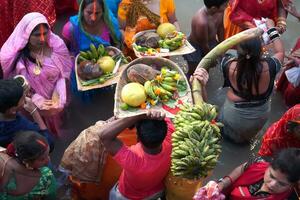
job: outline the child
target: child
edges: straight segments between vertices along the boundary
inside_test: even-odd
[[[47,138],[51,151],[53,148],[53,139],[39,113],[37,108],[29,98],[25,97],[24,90],[19,82],[15,79],[13,80],[0,80],[0,146],[5,147],[12,142],[14,137],[19,134],[23,131],[33,131],[37,132]],[[20,116],[19,112],[23,107],[32,117],[36,123],[30,121],[21,115]]]
[[[218,43],[223,40],[223,35],[224,31],[223,24],[223,13],[227,5],[227,0],[204,0],[204,7],[197,11],[192,20],[191,27],[191,31],[190,35],[188,39],[191,44],[193,45],[196,50],[194,53],[190,54],[184,56],[188,63],[189,68],[188,75],[189,78],[192,75],[201,59]]]

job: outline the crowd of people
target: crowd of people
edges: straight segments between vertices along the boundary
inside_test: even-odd
[[[57,199],[57,185],[49,155],[55,147],[55,140],[60,140],[63,113],[74,97],[83,100],[91,99],[96,92],[104,89],[82,92],[78,91],[75,74],[75,57],[81,51],[89,50],[91,44],[117,47],[127,56],[135,59],[132,44],[134,35],[141,31],[157,28],[160,23],[171,22],[180,32],[180,26],[176,16],[176,8],[174,0],[28,0],[4,0],[0,8],[0,128],[0,199]],[[186,75],[189,80],[197,79],[201,82],[203,99],[207,101],[206,85],[209,79],[209,72],[197,64],[212,49],[222,41],[244,30],[264,25],[266,38],[258,37],[242,42],[223,56],[219,64],[224,80],[223,88],[228,88],[224,104],[221,108],[217,120],[223,123],[222,136],[231,142],[240,144],[249,143],[264,127],[271,113],[271,97],[274,89],[281,93],[288,110],[281,118],[270,126],[263,135],[260,148],[256,157],[250,159],[216,182],[218,191],[231,200],[254,199],[285,200],[299,199],[300,183],[300,81],[300,38],[289,55],[285,53],[284,44],[280,37],[288,29],[286,19],[289,14],[299,19],[300,15],[292,0],[203,0],[204,6],[198,10],[191,21],[191,31],[187,38],[196,51],[183,56],[189,67]],[[113,117],[97,128],[84,130],[92,130],[96,136],[100,149],[96,155],[103,160],[111,158],[121,169],[120,175],[103,197],[94,191],[101,190],[101,184],[95,183],[85,184],[85,180],[79,180],[70,174],[69,179],[73,188],[72,199],[149,200],[165,199],[165,191],[164,180],[168,174],[171,164],[172,143],[171,138],[175,128],[171,120],[162,112],[150,110],[145,114],[119,119]],[[71,16],[58,35],[53,32],[57,16],[68,11],[77,11],[77,15]],[[135,138],[134,145],[129,146],[118,136],[126,134],[128,130],[133,131]],[[198,193],[193,197],[197,200],[208,198]],[[266,46],[273,51],[269,57],[264,51]],[[86,151],[94,151],[80,140]]]

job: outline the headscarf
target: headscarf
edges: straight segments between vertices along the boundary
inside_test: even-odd
[[[16,27],[13,32],[8,39],[4,44],[1,49],[0,53],[0,57],[1,65],[3,70],[4,78],[8,78],[13,74],[11,74],[15,69],[15,60],[18,56],[21,50],[25,48],[29,41],[30,36],[35,27],[40,24],[45,24],[49,25],[45,16],[41,14],[36,12],[31,12],[33,13],[26,14],[21,20]],[[49,32],[48,43],[49,47],[52,48],[52,53],[51,58],[56,66],[58,67],[61,72],[63,77],[69,78],[71,70],[72,64],[68,50],[62,39],[58,36],[51,32],[49,28]]]
[[[111,10],[109,9],[108,4],[106,1],[106,0],[103,0],[103,6],[104,4],[103,13],[104,13],[103,18],[105,23],[108,27],[110,32],[110,36],[112,37],[114,43],[117,44],[117,45],[121,43],[121,33],[119,29],[119,26],[117,18],[115,16]],[[91,39],[92,41],[95,40],[90,34],[85,31],[82,24],[83,12],[83,1],[85,0],[77,0],[78,4],[80,5],[79,9],[78,18],[79,22],[79,26],[85,35]],[[109,1],[111,1],[112,0],[107,0]],[[96,1],[98,0],[94,0]]]
[[[300,140],[290,133],[287,132],[287,130],[286,126],[288,122],[288,121],[298,119],[300,116],[300,104],[298,104],[288,110],[281,118],[281,119],[269,127],[264,136],[263,139],[261,147],[259,151],[259,155],[262,156],[271,156],[278,151],[284,148],[292,147],[296,147],[300,148]]]

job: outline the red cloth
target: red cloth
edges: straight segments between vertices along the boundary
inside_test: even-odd
[[[142,147],[141,143],[128,147],[124,145],[118,153],[113,157],[116,161],[123,169],[122,173],[119,179],[119,183],[118,188],[121,194],[127,198],[133,200],[138,200],[143,199],[163,190],[164,186],[164,179],[167,175],[171,164],[171,150],[172,152],[171,136],[175,129],[173,125],[169,119],[166,121],[168,125],[168,132],[166,137],[162,145],[162,151],[156,155],[152,155],[145,153]]]
[[[254,18],[259,19],[263,18],[261,17],[267,18],[271,18],[276,22],[278,9],[277,0],[265,0],[261,3],[260,4],[258,0],[230,0],[230,5],[232,9],[232,11],[230,15],[230,19],[234,24],[239,25],[245,22],[246,21],[254,23],[253,20]]]
[[[283,72],[278,80],[277,84],[276,85],[276,89],[282,93],[284,100],[286,105],[290,107],[300,103],[300,86],[296,87],[295,87],[288,81],[284,70]],[[295,53],[297,50],[300,51],[300,37],[297,41],[297,42],[293,49],[291,54]],[[299,53],[296,54],[299,55]],[[296,56],[295,54],[294,56]]]
[[[0,0],[0,14],[1,12],[0,19],[0,48],[8,38],[11,33],[12,33],[14,28],[23,17],[26,14],[32,12],[39,12],[46,16],[49,23],[52,28],[56,20],[56,16],[54,4],[54,0]]]
[[[262,156],[271,156],[276,152],[282,149],[293,147],[300,148],[300,140],[298,139],[294,136],[286,131],[286,125],[289,120],[299,119],[300,115],[300,104],[297,104],[297,105],[288,110],[282,117],[281,119],[270,126],[266,132],[263,138],[261,147],[259,151],[259,155]]]
[[[252,197],[248,189],[249,186],[258,182],[264,178],[265,171],[269,168],[269,163],[265,162],[259,162],[253,164],[247,168],[243,174],[235,181],[231,187],[227,192],[228,192],[231,200],[257,200],[262,198],[260,197]],[[290,190],[289,190],[285,192],[278,194],[272,194],[265,198],[262,199],[266,200],[284,200],[290,195],[292,191]],[[243,195],[241,191],[243,191]]]

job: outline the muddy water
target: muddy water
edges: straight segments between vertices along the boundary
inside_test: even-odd
[[[113,115],[114,89],[110,88],[99,93],[88,103],[84,103],[77,97],[73,96],[72,101],[65,114],[63,137],[57,141],[55,149],[51,156],[54,166],[58,165],[65,148],[74,140],[81,131],[99,120],[103,120],[107,119]],[[236,166],[247,160],[252,153],[257,151],[255,150],[250,151],[250,145],[242,146],[233,144],[227,141],[223,141],[223,150],[220,161],[211,178],[218,178],[224,176]],[[203,0],[175,0],[177,9],[177,14],[181,27],[182,31],[188,34],[190,31],[190,22],[193,15],[203,4]],[[208,85],[208,90],[209,102],[221,106],[225,98],[225,93],[226,91],[221,88],[223,82],[221,74],[217,68],[215,68],[210,71],[210,79]],[[287,50],[291,48],[300,34],[300,23],[294,17],[288,17],[288,31],[282,36]],[[286,109],[279,94],[274,93],[272,97],[272,114],[269,119],[268,124],[278,119]],[[56,28],[56,32],[59,33],[68,16],[64,16],[59,19]],[[297,1],[296,5],[300,11],[300,1]]]

